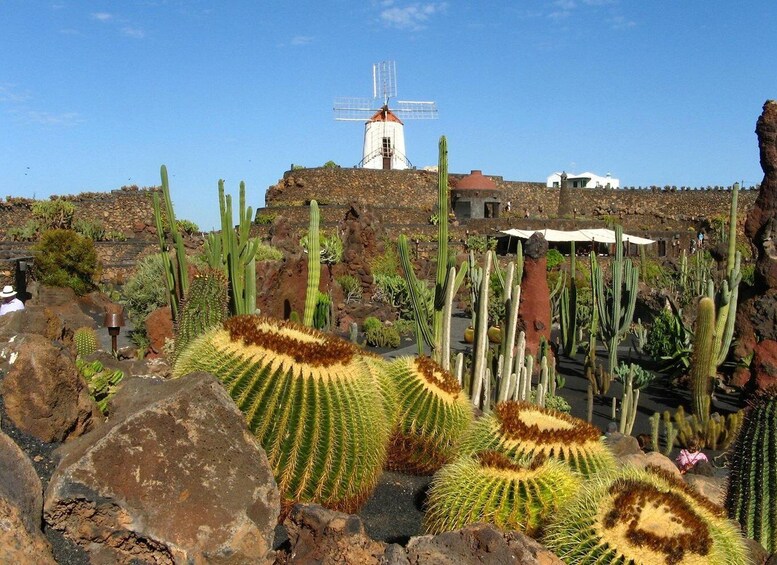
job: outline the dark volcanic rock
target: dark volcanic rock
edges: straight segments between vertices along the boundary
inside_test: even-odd
[[[128,379],[114,399],[111,419],[93,432],[60,448],[61,461],[46,490],[44,510],[46,522],[86,549],[93,562],[129,563],[134,562],[171,563],[268,563],[273,559],[272,540],[280,509],[279,494],[264,452],[246,426],[242,415],[219,382],[212,375],[197,373],[176,380]]]
[[[47,339],[38,335],[28,334],[19,336],[8,346],[8,359],[15,358],[1,386],[7,415],[17,428],[46,442],[59,442],[77,437],[88,431],[101,416],[99,410],[90,395],[85,381],[76,368],[73,356],[67,349],[53,344]]]
[[[30,460],[9,436],[0,431],[0,497],[18,508],[25,527],[30,533],[40,532],[40,528],[42,521],[42,511],[43,503],[41,482]]]

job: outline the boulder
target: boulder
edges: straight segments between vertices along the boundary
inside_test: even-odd
[[[771,340],[764,340],[755,345],[753,359],[751,364],[752,384],[759,390],[763,390],[772,385],[777,384],[777,341]]]
[[[491,524],[472,524],[458,531],[447,532],[433,536],[429,535],[411,538],[406,549],[407,559],[411,564],[460,565],[473,565],[487,563],[493,565],[517,564],[524,565],[563,565],[562,561],[546,548],[531,538],[517,531],[503,532]]]
[[[605,438],[605,443],[617,458],[633,454],[642,454],[642,451],[636,438],[632,436],[618,433],[614,433]]]
[[[50,546],[40,530],[32,533],[26,529],[24,513],[16,506],[0,496],[0,563],[12,563],[16,565],[56,565]]]
[[[660,453],[655,451],[646,453],[632,453],[622,456],[617,460],[623,465],[631,465],[635,467],[644,469],[650,466],[656,467],[669,472],[679,478],[682,476],[676,464],[671,459]]]
[[[108,562],[199,563],[272,563],[272,541],[280,509],[279,495],[266,455],[246,426],[243,417],[219,382],[212,375],[197,373],[175,380],[129,378],[114,398],[112,414],[106,424],[59,449],[60,462],[45,493],[44,514],[48,524],[82,546],[94,559]]]
[[[7,415],[17,428],[45,442],[61,442],[77,437],[88,431],[101,416],[96,404],[90,395],[86,383],[76,368],[73,356],[68,350],[39,335],[28,334],[17,336],[7,347],[7,357],[14,360],[0,387],[4,400]]]
[[[163,350],[166,340],[174,338],[174,329],[171,309],[168,305],[156,309],[149,314],[145,321],[145,327],[147,336],[149,340],[149,347],[152,353],[161,354]]]
[[[19,516],[26,530],[31,534],[40,533],[41,529],[43,503],[41,482],[29,458],[8,435],[0,431],[0,498],[19,509]]]
[[[723,506],[725,501],[726,489],[726,479],[723,477],[712,477],[689,473],[683,476],[686,483],[693,487],[698,493],[706,498],[711,502],[719,506]]]

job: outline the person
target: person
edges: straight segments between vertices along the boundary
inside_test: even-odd
[[[685,474],[692,470],[697,465],[703,462],[709,463],[707,456],[699,450],[699,442],[697,438],[693,438],[689,441],[687,449],[680,450],[680,453],[676,459],[676,462],[680,470],[681,474]]]
[[[24,309],[24,303],[16,297],[17,293],[11,285],[6,285],[0,293],[0,316],[4,315],[11,312]]]
[[[698,245],[697,245],[699,249],[703,249],[705,236],[703,231],[699,231],[698,236]]]

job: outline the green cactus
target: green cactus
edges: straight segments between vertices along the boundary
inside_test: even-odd
[[[90,394],[95,401],[100,411],[104,415],[108,413],[109,403],[118,390],[118,386],[124,376],[123,370],[105,368],[99,360],[88,362],[79,357],[76,360],[76,367],[85,380]]]
[[[232,317],[191,343],[182,353],[174,367],[173,378],[200,370],[212,373],[220,380],[245,416],[248,427],[265,450],[286,504],[305,500],[349,512],[356,510],[371,494],[383,466],[391,425],[376,377],[368,367],[359,349],[349,342],[300,325],[254,315]]]
[[[723,416],[714,413],[705,420],[693,414],[687,417],[683,407],[679,406],[673,417],[676,439],[680,446],[687,447],[692,440],[696,440],[700,448],[707,448],[715,450],[726,449],[734,441],[743,421],[744,412],[740,411]]]
[[[162,211],[158,192],[154,192],[152,199],[155,223],[161,253],[163,257],[169,298],[173,320],[177,319],[179,312],[179,305],[188,290],[188,263],[182,239],[178,229],[178,224],[175,217],[172,200],[170,195],[168,177],[166,166],[162,165],[160,169],[162,194],[165,200],[165,212]],[[175,249],[176,265],[171,262],[165,238],[165,228],[163,224],[163,215],[168,219],[168,228],[172,238]]]
[[[614,456],[601,440],[601,431],[584,421],[554,410],[540,407],[526,402],[507,401],[497,405],[492,414],[484,416],[473,425],[461,442],[460,454],[472,454],[486,450],[497,451],[515,460],[541,454],[567,462],[573,469],[587,476],[615,468]]]
[[[231,195],[225,195],[224,180],[219,180],[218,187],[221,224],[221,232],[209,234],[205,244],[205,252],[210,268],[223,270],[229,281],[229,311],[231,315],[252,314],[256,313],[256,278],[255,257],[260,242],[250,237],[250,232],[252,221],[252,208],[246,207],[245,194],[245,182],[239,184],[239,222],[236,230],[233,222],[232,199]]]
[[[229,300],[227,288],[229,283],[226,276],[221,270],[207,269],[196,274],[191,282],[187,295],[181,304],[181,313],[175,324],[175,346],[173,356],[173,363],[177,360],[183,350],[196,338],[211,329],[220,325],[228,316],[228,308]]]
[[[595,302],[598,309],[600,329],[603,339],[608,350],[608,371],[611,375],[618,366],[618,356],[617,349],[619,344],[626,336],[632,323],[638,290],[639,270],[634,267],[631,260],[623,258],[622,226],[615,225],[616,255],[611,263],[612,277],[611,287],[605,288],[604,275],[595,258],[595,254],[591,253],[592,290],[595,295]],[[609,387],[609,380],[599,393],[606,394]]]
[[[533,537],[537,536],[549,519],[579,488],[580,480],[567,466],[558,461],[540,456],[525,464],[518,464],[500,453],[488,451],[471,456],[464,456],[445,466],[435,474],[427,496],[424,526],[426,533],[433,534],[460,529],[475,522],[488,522],[504,530],[516,530]]]
[[[310,217],[308,235],[308,276],[305,305],[303,319],[304,325],[311,327],[313,326],[314,315],[319,297],[320,269],[320,236],[319,229],[320,215],[317,201],[313,200],[310,203]]]
[[[777,428],[777,389],[771,389],[759,395],[746,412],[743,424],[733,447],[725,501],[728,516],[739,523],[746,537],[756,540],[770,553],[777,552],[777,472],[775,455],[777,439],[775,432]]]
[[[697,318],[694,330],[694,339],[691,365],[690,370],[691,378],[692,412],[704,423],[708,420],[710,413],[710,406],[713,382],[716,368],[714,356],[715,324],[715,303],[710,297],[703,297],[699,300]]]
[[[389,445],[388,468],[398,470],[419,474],[430,474],[453,458],[459,440],[474,418],[473,408],[468,398],[452,375],[428,357],[399,357],[391,363],[388,369],[389,378],[395,384],[400,405],[398,427]]]
[[[626,466],[617,473],[598,475],[585,483],[577,494],[555,514],[542,542],[564,562],[579,564],[687,565],[708,564],[745,565],[748,561],[748,551],[742,536],[734,524],[727,520],[721,508],[713,504],[671,473],[655,468],[647,470]]]
[[[84,326],[75,330],[73,337],[73,341],[75,345],[77,356],[84,356],[89,355],[97,351],[98,347],[98,343],[96,331],[90,327]]]
[[[561,293],[559,305],[559,318],[562,342],[564,354],[571,358],[577,353],[578,345],[577,341],[579,332],[579,327],[577,317],[577,297],[575,243],[574,240],[571,244],[570,258],[569,285],[565,284]]]

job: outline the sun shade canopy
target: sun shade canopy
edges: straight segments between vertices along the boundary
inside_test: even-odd
[[[541,233],[548,242],[583,242],[612,243],[616,242],[614,230],[602,228],[595,229],[584,229],[569,231],[556,230],[552,229],[530,230],[514,229],[504,230],[500,233],[523,239],[528,239],[535,233]],[[623,241],[638,245],[645,245],[655,243],[653,240],[623,233]]]

